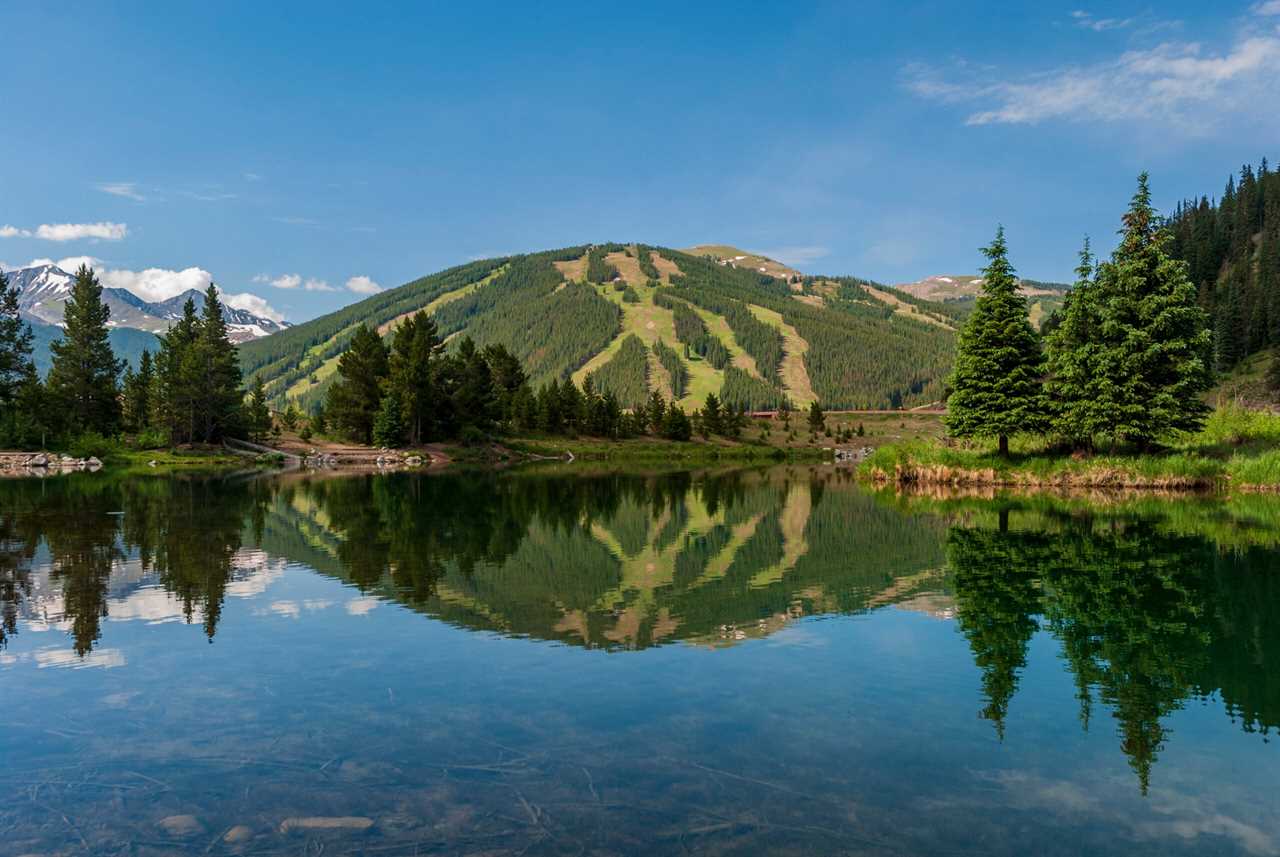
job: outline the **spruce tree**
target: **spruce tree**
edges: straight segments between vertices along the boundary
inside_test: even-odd
[[[1007,246],[1001,226],[992,244],[982,250],[989,260],[983,271],[982,289],[973,312],[960,332],[954,369],[949,382],[952,392],[947,402],[946,428],[955,437],[998,437],[1000,455],[1008,455],[1008,436],[1042,431],[1046,424],[1046,408],[1042,382],[1043,359],[1038,335],[1030,323],[1026,301],[1007,256]]]
[[[816,399],[811,405],[808,416],[808,421],[811,432],[816,434],[825,428],[825,415],[818,401]]]
[[[405,429],[403,417],[403,408],[397,393],[392,392],[382,398],[373,426],[373,442],[380,447],[395,448],[403,445],[405,441]]]
[[[1087,237],[1079,256],[1075,284],[1065,297],[1058,324],[1047,339],[1047,367],[1046,392],[1054,433],[1078,447],[1090,447],[1094,436],[1104,430],[1107,416],[1104,408],[1100,407],[1096,393],[1099,316],[1093,279],[1094,261]]]
[[[339,357],[337,378],[326,393],[326,420],[332,430],[366,444],[372,442],[375,420],[381,409],[381,404],[390,372],[387,348],[376,332],[365,324],[361,324],[354,333],[346,351]]]
[[[205,294],[203,309],[198,327],[194,351],[195,364],[191,379],[198,387],[194,397],[197,409],[197,439],[207,443],[217,442],[240,426],[243,401],[242,379],[237,353],[229,339],[221,301],[216,286],[211,283]]]
[[[62,338],[51,345],[53,360],[47,383],[50,396],[67,431],[74,435],[91,430],[106,435],[115,434],[120,422],[118,381],[122,366],[113,353],[108,337],[109,308],[102,302],[102,287],[95,274],[85,265],[81,265],[75,276],[71,294],[64,307],[64,328]]]
[[[123,385],[123,424],[126,429],[136,432],[144,431],[151,426],[152,412],[151,397],[155,381],[155,376],[152,357],[150,351],[144,349],[139,359],[138,367],[136,371],[131,368],[126,369]]]
[[[245,429],[254,440],[261,440],[269,435],[272,424],[272,418],[264,385],[261,374],[254,376],[246,408]],[[322,422],[318,418],[315,422]]]
[[[0,270],[0,411],[6,413],[15,404],[21,388],[35,371],[32,359],[32,333],[30,327],[20,318],[18,289],[10,284],[4,273]]]
[[[704,436],[714,434],[723,434],[724,430],[722,408],[718,397],[713,393],[708,393],[701,414],[701,423]]]
[[[32,360],[32,335],[30,327],[19,317],[18,292],[0,270],[0,443],[10,446],[25,446],[40,440],[41,421],[44,417],[37,402],[43,391]]]
[[[1106,414],[1104,430],[1113,440],[1128,440],[1143,448],[1171,432],[1198,430],[1210,409],[1202,397],[1212,383],[1213,340],[1204,311],[1198,306],[1196,290],[1187,274],[1187,263],[1171,258],[1165,250],[1169,237],[1152,208],[1147,174],[1143,173],[1123,222],[1122,238],[1110,261],[1099,267],[1096,283],[1097,303],[1100,313],[1098,363],[1095,386],[1098,407]]]
[[[444,346],[433,318],[424,311],[419,311],[399,325],[394,335],[389,364],[389,386],[400,398],[403,410],[407,442],[414,445],[432,438],[435,427],[440,397],[436,385],[436,372]]]
[[[156,388],[152,397],[152,406],[158,414],[155,422],[167,432],[171,443],[190,443],[195,439],[197,427],[197,409],[200,393],[198,377],[198,359],[194,352],[199,333],[200,321],[196,313],[193,300],[189,299],[184,303],[182,315],[161,338],[160,349],[155,359]]]

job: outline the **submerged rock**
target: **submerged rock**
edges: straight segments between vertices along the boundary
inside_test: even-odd
[[[284,820],[280,826],[280,832],[285,833],[296,830],[367,830],[373,826],[373,820],[367,817],[292,817]]]
[[[158,824],[165,832],[172,836],[184,838],[199,834],[204,830],[203,826],[194,815],[173,815],[160,820]]]
[[[224,834],[223,839],[226,843],[233,844],[246,841],[253,836],[253,831],[250,827],[243,825],[238,825],[233,827]]]

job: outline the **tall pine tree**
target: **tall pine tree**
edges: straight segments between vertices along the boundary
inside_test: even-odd
[[[1093,280],[1094,261],[1087,237],[1076,270],[1076,282],[1065,298],[1058,325],[1049,336],[1047,343],[1047,370],[1046,389],[1053,433],[1079,447],[1091,447],[1093,436],[1103,430],[1107,414],[1099,406],[1094,387],[1097,370],[1097,346],[1094,340],[1098,331],[1099,317]]]
[[[63,338],[51,344],[53,359],[47,384],[50,397],[57,408],[65,430],[72,435],[90,430],[109,435],[118,429],[121,415],[118,381],[122,365],[115,357],[108,339],[109,309],[102,300],[102,287],[94,272],[82,264],[75,275],[70,297],[65,304]]]
[[[24,446],[39,439],[39,422],[42,417],[37,402],[42,389],[32,359],[32,335],[30,327],[19,316],[18,291],[0,270],[0,442],[14,446]]]
[[[333,431],[367,444],[373,439],[374,422],[382,404],[384,389],[389,373],[388,352],[382,340],[374,330],[363,324],[356,329],[347,349],[339,359],[338,370],[339,378],[330,387],[326,395],[326,421]]]
[[[216,286],[211,283],[205,294],[203,307],[192,354],[194,361],[191,380],[198,386],[196,436],[192,439],[210,443],[220,441],[225,435],[238,429],[241,423],[244,394],[241,385],[242,379],[237,353],[228,336],[222,305]]]
[[[971,315],[960,332],[945,421],[949,433],[956,437],[997,437],[1001,455],[1007,455],[1010,435],[1042,431],[1046,424],[1046,407],[1041,378],[1043,366],[1040,338],[1028,319],[1028,306],[1008,259],[1003,227],[999,228],[993,243],[982,251],[989,261],[983,272],[982,292]]]
[[[1169,237],[1152,208],[1147,173],[1143,173],[1123,222],[1122,238],[1110,261],[1100,266],[1094,287],[1100,316],[1097,366],[1094,389],[1098,407],[1107,415],[1101,429],[1114,440],[1128,440],[1143,448],[1171,432],[1198,430],[1210,409],[1202,397],[1212,383],[1212,339],[1206,315],[1197,303],[1197,291],[1189,279],[1185,262],[1171,258],[1165,250]]]

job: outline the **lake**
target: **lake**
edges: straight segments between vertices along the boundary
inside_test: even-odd
[[[1280,498],[908,496],[872,492],[832,466],[649,475],[594,470],[590,465],[493,473],[184,477],[92,475],[0,482],[0,854],[471,854],[1280,855],[1280,607]]]

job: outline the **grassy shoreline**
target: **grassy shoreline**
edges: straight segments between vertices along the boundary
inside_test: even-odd
[[[915,440],[881,446],[860,465],[860,475],[876,483],[974,487],[1125,489],[1154,489],[1170,491],[1221,491],[1280,492],[1280,416],[1226,405],[1214,411],[1201,432],[1182,438],[1160,452],[1143,453],[1124,450],[1087,455],[1074,455],[1038,439],[1016,439],[1007,458],[997,455],[994,443],[954,442]]]

